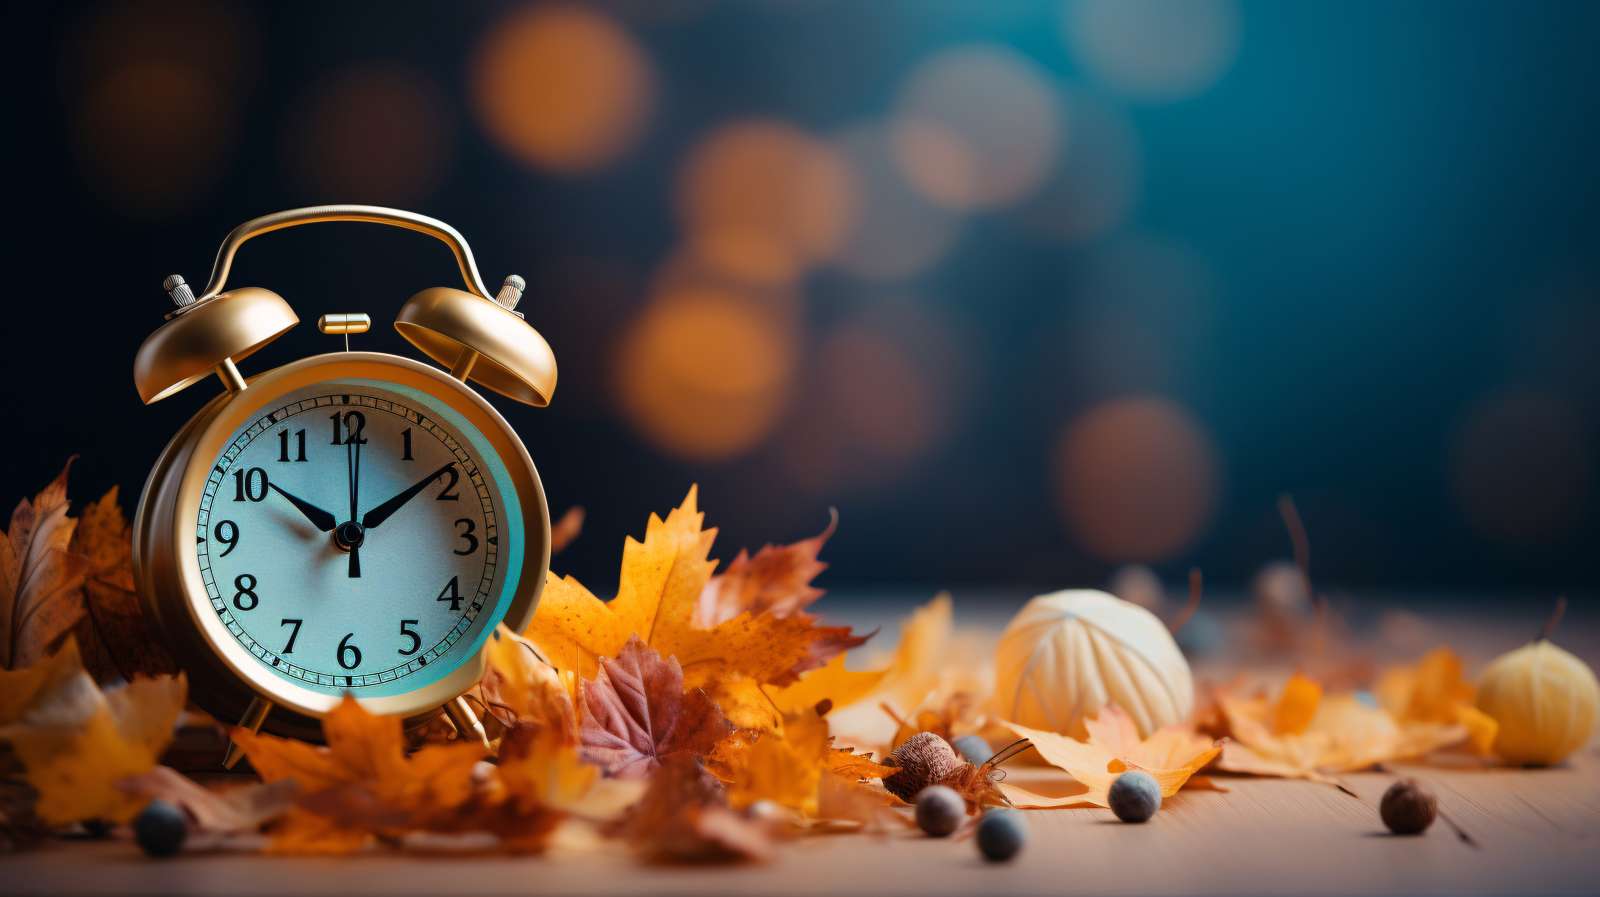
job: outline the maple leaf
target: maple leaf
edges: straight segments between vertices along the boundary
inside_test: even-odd
[[[1262,697],[1246,699],[1224,693],[1217,696],[1232,739],[1225,744],[1218,768],[1233,772],[1276,777],[1298,778],[1338,785],[1337,774],[1366,768],[1386,761],[1416,757],[1465,740],[1468,731],[1462,726],[1421,722],[1401,724],[1382,709],[1365,704],[1350,693],[1328,695],[1293,679],[1275,702]]]
[[[186,697],[186,680],[182,677],[139,678],[125,686],[102,692],[82,667],[76,641],[70,637],[60,650],[34,668],[0,674],[0,741],[7,741],[24,766],[26,779],[38,793],[36,812],[47,823],[58,824],[93,818],[124,821],[137,812],[142,802],[117,788],[118,781],[150,770],[171,738],[174,725]]]
[[[702,529],[703,515],[697,510],[697,490],[692,487],[682,505],[663,518],[651,515],[643,541],[625,540],[617,596],[608,602],[600,600],[573,577],[549,577],[537,611],[525,634],[558,669],[575,671],[583,680],[596,677],[601,657],[616,656],[633,635],[664,656],[677,658],[689,687],[704,688],[739,726],[771,726],[777,721],[769,700],[759,692],[762,685],[784,686],[796,681],[800,673],[822,666],[833,657],[866,641],[846,627],[822,627],[808,614],[798,611],[783,617],[771,611],[745,612],[707,629],[694,626],[694,614],[716,563],[707,558],[717,531]]]
[[[583,683],[580,694],[585,712],[581,732],[583,758],[601,767],[609,775],[635,779],[647,775],[669,754],[685,752],[702,757],[710,752],[731,727],[707,693],[697,688],[685,691],[683,673],[676,658],[664,659],[636,636],[630,639],[616,658],[602,661],[597,679]]]
[[[803,610],[820,598],[824,591],[811,585],[812,580],[828,567],[818,559],[822,547],[836,530],[839,515],[833,511],[827,528],[817,536],[785,546],[766,545],[752,557],[742,550],[723,572],[711,578],[701,593],[694,617],[695,625],[710,628],[733,619],[743,613],[771,612],[780,617],[786,617]]]
[[[1467,730],[1469,743],[1475,752],[1485,756],[1489,755],[1498,730],[1498,722],[1474,707],[1475,687],[1465,678],[1462,660],[1448,647],[1440,646],[1427,654],[1414,665],[1389,668],[1381,674],[1374,688],[1374,693],[1381,706],[1403,725],[1410,723],[1461,725]]]
[[[1165,798],[1175,795],[1192,777],[1219,755],[1223,746],[1183,726],[1164,727],[1141,740],[1136,723],[1119,706],[1107,704],[1094,719],[1084,719],[1088,741],[1080,741],[1061,734],[1033,729],[1009,722],[1004,724],[1018,735],[1029,740],[1047,762],[1069,773],[1086,789],[1081,792],[1052,797],[1038,795],[1014,785],[1003,783],[1000,790],[1016,805],[1031,808],[1078,806],[1109,806],[1109,788],[1117,776],[1128,769],[1147,771],[1158,783]]]
[[[793,714],[813,708],[826,701],[831,709],[836,709],[851,705],[876,692],[889,672],[887,669],[874,671],[852,671],[847,669],[845,655],[839,655],[820,668],[801,675],[798,681],[788,686],[764,690],[774,706],[782,714]]]
[[[651,775],[648,790],[623,818],[605,829],[608,834],[625,839],[636,852],[646,859],[659,862],[720,862],[770,859],[774,849],[771,836],[763,826],[729,808],[723,785],[705,770],[696,756],[681,752],[667,756]]]
[[[35,664],[76,625],[83,612],[82,586],[87,565],[84,559],[68,551],[77,522],[68,516],[67,477],[73,462],[70,458],[58,476],[31,501],[24,499],[14,509],[7,532],[0,533],[0,668],[17,669]]]
[[[831,740],[826,720],[816,713],[802,713],[785,718],[781,730],[759,733],[727,766],[726,784],[730,803],[736,808],[742,808],[761,800],[768,800],[808,817],[817,815],[820,783],[829,758]]]
[[[941,593],[925,605],[915,610],[902,626],[896,651],[887,674],[886,691],[904,707],[918,708],[941,684],[947,668],[947,655],[953,632],[953,607],[949,594]]]
[[[426,746],[407,757],[400,718],[370,715],[353,697],[348,696],[322,720],[327,747],[235,728],[231,735],[266,782],[293,780],[301,790],[297,812],[291,813],[279,829],[273,847],[280,852],[345,852],[364,846],[374,835],[433,830],[461,831],[463,809],[478,792],[473,770],[483,755],[482,747],[470,742]]]
[[[485,702],[493,711],[504,711],[512,716],[509,727],[531,727],[558,731],[564,740],[577,742],[578,727],[573,696],[573,689],[557,670],[540,658],[531,644],[501,623],[489,641],[486,673],[480,685]]]
[[[129,680],[138,675],[176,674],[177,666],[164,647],[165,641],[145,611],[133,583],[131,534],[127,520],[118,502],[118,490],[115,486],[98,500],[82,508],[69,549],[86,563],[83,591],[84,614],[74,630],[84,654],[85,667],[99,682],[117,678]]]

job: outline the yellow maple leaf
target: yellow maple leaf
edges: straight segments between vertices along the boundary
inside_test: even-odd
[[[703,528],[703,514],[697,509],[697,490],[692,487],[683,503],[663,519],[651,514],[643,541],[628,538],[624,545],[617,596],[603,602],[574,578],[549,576],[537,613],[524,634],[559,668],[587,680],[597,676],[600,658],[617,656],[633,634],[663,656],[675,657],[682,666],[687,687],[704,689],[737,725],[751,727],[775,726],[778,717],[760,686],[793,684],[801,672],[823,665],[828,659],[864,641],[844,627],[821,627],[806,613],[745,612],[707,629],[693,625],[697,605],[716,565],[708,555],[717,530]]]
[[[1475,687],[1465,678],[1463,662],[1451,649],[1440,645],[1413,665],[1390,667],[1379,676],[1374,692],[1381,706],[1402,723],[1461,725],[1467,730],[1469,745],[1480,755],[1490,755],[1499,724],[1474,706]]]
[[[1025,808],[1052,808],[1078,806],[1109,806],[1109,788],[1119,774],[1132,768],[1146,771],[1157,781],[1165,798],[1175,794],[1220,753],[1222,746],[1184,726],[1165,727],[1140,740],[1135,722],[1116,705],[1106,705],[1095,719],[1086,719],[1087,742],[1057,733],[1033,729],[1008,722],[1004,724],[1018,735],[1028,739],[1047,762],[1071,774],[1084,790],[1050,798],[1004,782],[1000,790],[1014,803]]]
[[[81,665],[77,642],[69,637],[61,650],[32,669],[0,674],[0,741],[8,742],[26,770],[26,779],[39,793],[36,811],[42,820],[56,825],[95,817],[124,822],[138,811],[143,801],[117,787],[120,780],[149,772],[171,739],[174,725],[186,697],[186,680],[182,677],[139,678],[124,687],[102,692]]]
[[[953,610],[950,595],[941,593],[912,613],[901,626],[900,638],[886,676],[885,689],[891,699],[908,711],[920,707],[941,684],[947,669],[947,651],[953,634]]]
[[[1286,690],[1277,702],[1222,694],[1217,698],[1232,737],[1224,746],[1219,768],[1233,772],[1335,783],[1337,774],[1366,768],[1386,761],[1416,757],[1466,739],[1467,732],[1462,726],[1419,722],[1401,723],[1381,708],[1366,704],[1351,693],[1325,695],[1301,685]],[[1286,718],[1296,723],[1283,729],[1276,724]],[[1309,712],[1309,717],[1302,727],[1298,722]],[[1285,702],[1295,705],[1291,710],[1283,710]]]
[[[832,710],[856,703],[877,691],[888,673],[888,669],[873,671],[852,671],[847,669],[845,655],[840,655],[821,668],[803,674],[798,681],[788,686],[766,690],[773,704],[782,714],[793,714],[813,709],[826,700]]]

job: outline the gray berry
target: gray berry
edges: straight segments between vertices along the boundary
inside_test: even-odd
[[[1124,822],[1143,823],[1150,819],[1162,805],[1161,787],[1152,776],[1142,770],[1132,770],[1119,775],[1109,788],[1109,804],[1115,815]]]
[[[976,735],[964,735],[953,740],[952,745],[965,760],[976,765],[980,765],[990,759],[993,755],[993,751],[989,743],[981,737]]]
[[[986,860],[993,862],[1008,861],[1021,851],[1027,839],[1027,829],[1020,812],[1008,809],[994,809],[985,813],[978,823],[975,840],[980,851]]]
[[[918,825],[925,833],[933,837],[944,837],[954,832],[960,825],[966,813],[966,802],[957,792],[946,786],[934,785],[923,789],[917,796],[915,804],[915,817]]]
[[[134,828],[137,842],[146,854],[153,857],[169,857],[178,853],[186,839],[188,826],[185,814],[179,807],[161,800],[152,800],[134,820]]]

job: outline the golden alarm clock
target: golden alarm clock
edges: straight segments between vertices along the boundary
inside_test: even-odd
[[[162,452],[149,475],[133,521],[134,574],[140,595],[188,676],[194,702],[220,720],[301,738],[318,738],[318,721],[349,693],[370,710],[420,724],[444,710],[462,737],[483,738],[484,729],[463,696],[486,668],[486,643],[500,622],[521,630],[535,611],[549,563],[549,516],[541,482],[529,453],[510,425],[469,383],[532,406],[548,405],[556,383],[556,361],[546,341],[514,311],[524,284],[515,274],[491,297],[462,235],[440,220],[375,206],[331,205],[282,211],[243,223],[224,239],[206,289],[197,297],[178,275],[164,284],[177,307],[139,349],[133,375],[145,403],[167,398],[214,374],[226,388],[186,423]],[[324,333],[344,334],[344,351],[311,356],[245,379],[236,365],[299,322],[286,300],[256,286],[224,290],[235,253],[244,242],[271,231],[332,220],[392,225],[434,236],[453,250],[467,289],[430,288],[409,298],[394,323],[400,334],[440,367],[389,354],[349,350],[349,334],[368,330],[366,314],[326,315],[318,322]]]

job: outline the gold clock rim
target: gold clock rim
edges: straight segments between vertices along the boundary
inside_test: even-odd
[[[151,526],[170,526],[168,533],[151,532],[151,538],[169,540],[148,579],[163,629],[182,619],[237,681],[254,694],[302,716],[320,718],[339,704],[343,697],[319,693],[277,677],[236,640],[214,613],[200,573],[194,533],[198,518],[198,502],[216,455],[236,428],[274,397],[307,386],[338,379],[365,378],[419,388],[465,416],[483,434],[509,471],[524,521],[525,554],[513,603],[501,620],[520,632],[535,612],[549,565],[549,516],[543,487],[533,460],[504,417],[478,393],[443,371],[405,357],[370,352],[337,352],[300,359],[250,378],[249,387],[218,406],[206,406],[195,418],[208,417],[195,432],[186,427],[174,441],[188,437],[168,463],[184,467],[168,471],[168,482],[156,489],[171,488],[170,523],[152,519]],[[404,694],[358,699],[371,712],[412,717],[435,710],[476,685],[486,666],[487,650],[481,650],[440,679]],[[189,640],[175,640],[180,651]]]

